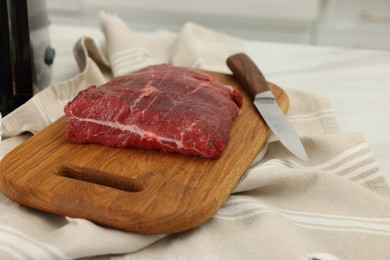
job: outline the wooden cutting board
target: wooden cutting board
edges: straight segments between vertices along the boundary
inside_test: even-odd
[[[174,233],[190,229],[208,221],[223,204],[257,154],[266,142],[270,132],[246,93],[231,76],[208,72],[215,78],[238,89],[244,97],[244,103],[240,114],[234,121],[228,146],[220,158],[215,160],[177,154],[166,154],[162,152],[138,149],[113,148],[92,144],[74,144],[65,138],[65,117],[61,118],[10,152],[0,163],[0,189],[3,194],[15,202],[34,208],[61,215],[88,219],[102,225],[133,232],[154,234],[159,233]],[[288,111],[288,97],[282,89],[270,83],[270,87],[283,111]]]

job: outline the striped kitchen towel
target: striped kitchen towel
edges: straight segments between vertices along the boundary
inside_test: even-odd
[[[54,215],[19,205],[0,195],[0,259],[69,259],[80,258],[103,259],[325,259],[388,259],[390,255],[390,190],[363,136],[358,133],[340,133],[329,102],[321,96],[292,89],[285,89],[290,99],[290,107],[287,116],[301,137],[309,157],[308,163],[296,159],[283,147],[276,137],[271,136],[266,150],[258,156],[222,207],[207,223],[188,231],[177,234],[147,235],[136,234],[99,226],[87,220]],[[23,106],[3,119],[3,135],[5,139],[0,145],[1,158],[11,149],[31,135],[24,132],[35,133],[63,114],[63,106],[79,91],[92,84],[101,84],[111,76],[133,70],[139,66],[162,61],[178,64],[181,59],[183,66],[196,66],[223,71],[227,68],[224,60],[231,51],[241,49],[243,44],[238,40],[231,37],[234,46],[215,48],[215,44],[230,37],[193,24],[181,31],[185,34],[153,34],[145,37],[134,33],[124,25],[116,26],[121,20],[110,16],[102,21],[107,43],[107,58],[90,38],[82,38],[76,45],[76,58],[82,71],[77,77],[50,87],[39,93]],[[116,34],[133,43],[137,50],[128,50],[111,43]],[[160,36],[165,48],[165,54],[153,50],[153,45]],[[124,59],[116,52],[127,56],[129,60]],[[220,52],[210,57],[209,52]]]
[[[131,31],[129,27],[116,15],[101,12],[99,16],[102,23],[102,29],[106,37],[107,51],[112,71],[114,76],[119,76],[139,69],[152,64],[169,63],[173,65],[204,69],[205,70],[221,72],[229,72],[228,68],[225,64],[226,57],[243,50],[243,43],[241,39],[214,31],[202,26],[190,22],[183,25],[178,37],[173,33],[165,31],[159,31],[152,35],[138,35]]]

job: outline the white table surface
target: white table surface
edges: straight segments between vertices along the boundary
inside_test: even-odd
[[[247,53],[261,69],[266,79],[284,88],[293,88],[312,92],[326,97],[330,100],[341,131],[345,133],[352,132],[361,132],[365,137],[386,179],[390,184],[390,121],[389,117],[390,107],[390,52],[369,50],[326,47],[255,41],[245,41]],[[68,79],[78,74],[78,68],[74,59],[72,50],[75,42],[82,36],[87,35],[99,40],[103,40],[103,35],[98,28],[57,25],[51,25],[51,35],[52,45],[56,50],[56,56],[53,68],[52,83]]]

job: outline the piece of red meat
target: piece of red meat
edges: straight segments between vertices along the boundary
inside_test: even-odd
[[[238,115],[242,102],[242,96],[238,91],[215,80],[211,76],[191,69],[164,64],[150,66],[129,74],[115,78],[100,87],[92,86],[79,92],[77,96],[64,107],[67,122],[66,137],[76,143],[96,143],[116,147],[133,147],[149,149],[158,149],[167,152],[176,152],[184,154],[197,155],[208,158],[219,158],[228,143],[233,120]]]

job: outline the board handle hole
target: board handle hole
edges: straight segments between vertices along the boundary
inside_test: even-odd
[[[128,192],[139,192],[144,190],[144,183],[138,180],[106,172],[99,171],[93,169],[67,165],[67,166],[62,165],[58,170],[57,175],[67,178],[78,180],[117,189]]]

